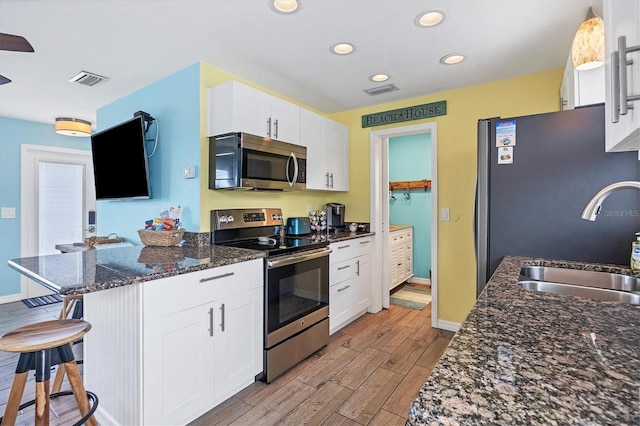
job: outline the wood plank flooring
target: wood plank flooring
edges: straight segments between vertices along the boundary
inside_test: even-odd
[[[410,403],[451,340],[454,333],[431,328],[431,304],[421,311],[391,305],[390,309],[374,314],[366,314],[331,337],[328,345],[269,384],[258,381],[191,423],[192,426],[213,425],[314,425],[346,426],[369,425],[398,426],[405,425]]]
[[[421,311],[393,306],[376,314],[366,314],[331,337],[328,345],[269,384],[258,381],[190,424],[194,426],[207,425],[316,425],[347,426],[368,425],[399,426],[405,424],[408,408],[415,395],[448,344],[453,333],[432,328],[430,305]],[[29,309],[21,301],[0,305],[0,335],[24,325],[57,318],[62,307],[62,303]],[[51,425],[71,425],[80,418],[72,395],[52,400]],[[0,351],[0,414],[4,412],[18,356]],[[33,407],[28,407],[18,418],[18,425],[33,425]],[[31,374],[23,398],[23,402],[34,399],[34,380]],[[74,346],[75,359],[82,359],[82,344]],[[69,385],[66,379],[62,390],[69,390]],[[56,374],[52,371],[51,382]]]

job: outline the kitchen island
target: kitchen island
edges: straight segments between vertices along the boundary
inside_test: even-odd
[[[526,290],[517,285],[521,267],[527,265],[551,266],[635,275],[629,269],[614,266],[506,256],[501,263],[410,407],[407,425],[581,424],[598,425],[625,424],[640,424],[640,306]]]

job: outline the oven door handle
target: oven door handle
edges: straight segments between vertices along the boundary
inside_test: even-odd
[[[269,269],[272,269],[306,261],[322,257],[327,256],[331,253],[331,250],[327,248],[324,248],[319,250],[314,250],[302,253],[282,256],[281,258],[276,258],[272,260],[268,260],[267,263]]]

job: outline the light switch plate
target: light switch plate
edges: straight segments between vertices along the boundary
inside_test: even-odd
[[[441,208],[441,221],[446,222],[450,221],[450,212],[449,208]]]
[[[0,218],[5,219],[11,219],[15,218],[16,211],[15,208],[11,207],[1,207],[0,214]]]
[[[183,178],[195,178],[196,176],[195,170],[195,166],[185,166],[183,169]]]

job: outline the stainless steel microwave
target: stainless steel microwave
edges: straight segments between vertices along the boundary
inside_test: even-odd
[[[304,190],[306,186],[306,147],[240,132],[236,132],[210,137],[209,169],[209,189],[275,190]]]

